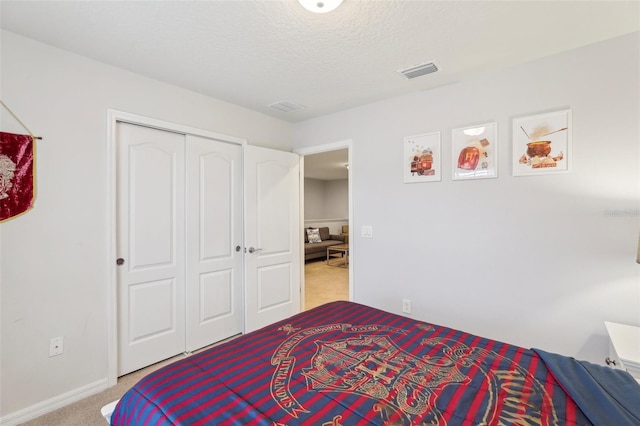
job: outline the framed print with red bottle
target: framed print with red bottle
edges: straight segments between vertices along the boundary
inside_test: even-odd
[[[452,144],[453,180],[496,178],[498,177],[498,159],[497,122],[490,122],[461,128],[453,129],[452,134]]]

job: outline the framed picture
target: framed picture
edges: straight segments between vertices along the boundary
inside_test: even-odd
[[[405,137],[404,140],[404,151],[403,174],[405,183],[441,181],[441,137],[440,132],[429,133]]]
[[[497,122],[493,122],[462,128],[452,130],[452,144],[453,180],[497,178],[498,174],[497,162],[498,160],[497,151],[498,147],[497,138]]]
[[[568,172],[571,160],[571,109],[557,111],[513,119],[512,137],[513,141],[513,175],[518,176]]]

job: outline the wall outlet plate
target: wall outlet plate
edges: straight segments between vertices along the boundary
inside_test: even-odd
[[[50,340],[49,357],[55,356],[59,355],[63,353],[63,349],[64,339],[63,337],[58,337],[54,338],[51,338]]]

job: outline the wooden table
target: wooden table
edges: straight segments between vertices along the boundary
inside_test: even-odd
[[[341,244],[327,247],[327,266],[338,266],[347,267],[349,262],[348,263],[349,253],[349,244]],[[334,259],[333,264],[330,260]],[[338,262],[334,261],[339,258]]]

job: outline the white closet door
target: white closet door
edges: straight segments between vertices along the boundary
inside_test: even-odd
[[[184,222],[185,180],[184,135],[125,123],[117,123],[117,192],[118,235],[117,239],[118,273],[118,375],[122,375],[183,352],[185,343],[185,299]]]
[[[248,332],[300,312],[300,268],[301,262],[300,247],[299,158],[297,154],[250,146],[245,148],[246,234],[246,279],[245,330]]]
[[[242,300],[242,149],[240,145],[222,142],[195,136],[187,135],[187,170],[186,189],[187,206],[186,215],[187,231],[186,238],[187,280],[186,295],[187,307],[186,350],[192,351],[242,332],[243,319]]]

